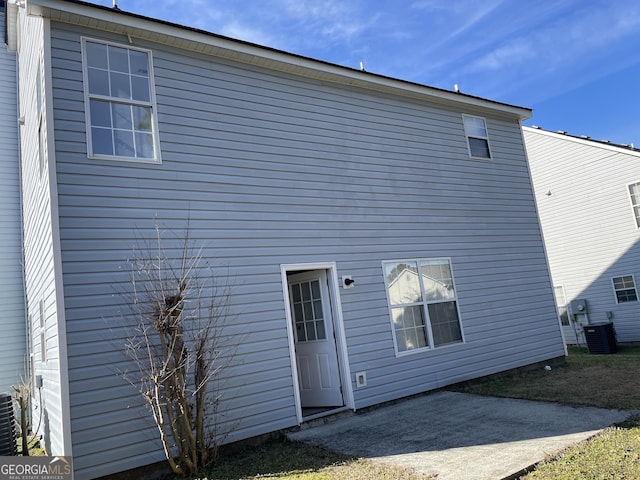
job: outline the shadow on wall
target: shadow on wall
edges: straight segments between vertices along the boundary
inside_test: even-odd
[[[566,304],[576,300],[583,299],[587,300],[587,314],[575,317],[578,321],[587,322],[593,324],[613,322],[618,342],[640,342],[640,297],[639,293],[640,271],[640,241],[636,241],[626,252],[610,265],[596,278],[591,281],[586,288],[576,295],[566,297]],[[581,342],[584,343],[584,336],[580,334]],[[569,329],[574,330],[570,327],[565,327],[565,332]],[[572,343],[567,337],[567,343]],[[584,259],[585,263],[590,260]]]

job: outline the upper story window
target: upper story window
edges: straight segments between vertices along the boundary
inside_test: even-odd
[[[612,280],[616,297],[617,303],[634,302],[638,301],[638,297],[634,279],[633,275],[625,275],[627,276],[613,277]]]
[[[629,191],[633,210],[637,227],[640,228],[640,182],[633,184],[629,185]]]
[[[450,259],[412,259],[410,260],[383,262],[383,267],[395,343],[396,351],[399,354],[457,343],[461,343],[463,340]]]
[[[488,136],[485,119],[480,117],[471,116],[467,115],[463,115],[463,120],[468,146],[470,156],[476,158],[491,159]]]
[[[87,122],[88,152],[90,157],[160,162],[160,157],[154,97],[154,90],[150,51],[91,40],[83,39],[83,58],[85,85],[85,103]]]

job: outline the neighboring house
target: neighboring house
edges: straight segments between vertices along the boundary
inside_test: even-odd
[[[2,330],[0,334],[0,393],[13,393],[11,386],[19,384],[26,375],[26,328],[22,257],[20,193],[20,170],[16,70],[16,54],[0,47],[0,290],[3,296],[0,323]],[[5,42],[5,3],[0,0],[0,34]]]
[[[567,343],[585,343],[581,324],[613,322],[618,342],[640,342],[640,308],[638,284],[640,280],[640,150],[628,145],[618,145],[603,141],[569,135],[564,132],[551,132],[536,128],[524,127],[524,135],[554,287],[556,292]],[[577,308],[576,300],[586,300],[583,311]]]
[[[77,479],[90,479],[163,460],[154,426],[137,393],[117,372],[132,367],[121,351],[128,332],[122,323],[123,297],[113,292],[131,287],[125,263],[139,239],[158,222],[165,229],[181,230],[187,223],[210,263],[223,265],[233,282],[231,330],[239,334],[236,352],[224,375],[221,403],[231,442],[297,425],[316,416],[364,407],[565,355],[519,122],[530,116],[530,110],[343,67],[80,1],[32,0],[7,6],[19,19],[8,27],[18,53],[21,128],[26,294],[31,323],[35,373],[41,388],[34,400],[43,419],[44,445],[51,454],[73,456]],[[436,281],[408,277],[412,298],[392,296],[392,273],[408,269]]]

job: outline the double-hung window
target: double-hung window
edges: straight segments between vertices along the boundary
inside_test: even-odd
[[[638,301],[638,296],[633,275],[627,275],[623,276],[612,278],[617,303],[635,302]]]
[[[126,159],[151,162],[160,162],[159,147],[154,99],[151,51],[86,39],[83,39],[83,60],[84,70],[88,147],[88,156],[97,158]]]
[[[628,186],[631,201],[637,227],[640,228],[640,182],[636,183]]]
[[[383,262],[384,275],[396,350],[398,354],[463,342],[463,338],[450,259],[412,259],[408,260]]]
[[[491,159],[488,136],[485,119],[481,117],[463,115],[463,122],[468,145],[469,155],[474,158]]]

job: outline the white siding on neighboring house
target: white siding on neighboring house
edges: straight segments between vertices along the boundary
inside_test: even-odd
[[[563,287],[567,304],[576,299],[587,299],[588,319],[592,324],[613,321],[618,340],[622,342],[640,342],[640,301],[617,303],[612,278],[634,275],[637,284],[640,279],[640,232],[634,216],[628,185],[640,181],[640,151],[534,128],[524,128],[524,134],[554,286]],[[571,327],[566,329],[569,343],[576,340]],[[584,343],[584,337],[580,334],[577,339]]]
[[[52,22],[52,61],[56,146],[56,168],[68,349],[74,461],[81,478],[91,478],[162,459],[152,424],[141,407],[137,392],[117,374],[130,366],[121,350],[127,331],[122,324],[123,300],[116,292],[128,288],[126,261],[139,238],[158,221],[164,230],[181,230],[189,219],[192,238],[205,246],[204,254],[227,271],[234,284],[230,332],[238,333],[239,344],[232,364],[224,373],[222,405],[226,425],[234,426],[226,441],[241,439],[297,424],[280,265],[336,262],[339,274],[353,274],[357,287],[340,293],[351,372],[367,371],[368,387],[354,389],[356,409],[564,354],[518,119],[492,115],[481,109],[464,112],[486,118],[492,160],[470,160],[461,110],[296,76],[132,38],[133,46],[152,50],[162,164],[87,159],[81,45],[81,35],[127,45],[128,37]],[[396,358],[381,263],[389,259],[451,258],[465,343]]]
[[[0,393],[12,393],[11,385],[17,385],[26,374],[25,363],[27,359],[26,344],[26,323],[25,316],[22,259],[19,156],[18,113],[17,105],[16,54],[8,51],[3,40],[0,46],[0,290],[3,296],[0,323],[2,330],[0,337]],[[3,8],[0,8],[0,38],[4,39],[5,19]]]
[[[26,299],[31,326],[34,375],[42,377],[42,397],[37,392],[33,392],[33,425],[40,425],[39,435],[43,435],[43,445],[50,455],[71,455],[68,428],[69,414],[65,407],[66,376],[63,372],[66,361],[60,354],[60,324],[60,287],[57,283],[55,267],[57,247],[55,237],[57,226],[55,172],[50,170],[49,162],[53,149],[50,133],[52,126],[46,112],[52,108],[47,90],[51,88],[47,75],[49,66],[48,55],[48,21],[38,17],[25,15],[23,6],[19,12],[20,21],[19,58],[19,102],[20,116],[24,117],[24,124],[21,128],[22,184]]]

